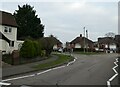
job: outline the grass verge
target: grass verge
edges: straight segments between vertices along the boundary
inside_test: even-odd
[[[59,58],[54,61],[42,64],[39,64],[33,67],[34,68],[37,70],[42,70],[52,68],[60,65],[65,64],[73,60],[74,58],[68,55],[56,54],[54,55],[57,55]]]

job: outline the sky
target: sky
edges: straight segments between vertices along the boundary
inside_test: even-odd
[[[9,2],[6,0],[2,1],[0,1],[0,10],[5,11],[12,13],[14,13],[15,10],[18,10],[18,5],[23,6],[21,5],[28,4],[34,6],[34,10],[36,10],[36,13],[41,20],[43,25],[45,25],[45,31],[44,29],[45,36],[50,36],[48,35],[52,34],[58,38],[58,39],[64,43],[68,41],[69,42],[84,33],[84,28],[83,30],[84,26],[87,31],[88,29],[88,38],[94,41],[97,41],[97,38],[100,37],[104,37],[106,33],[111,32],[118,34],[118,1],[116,0],[105,0],[107,1],[101,0],[61,0],[43,0],[45,1],[37,0],[18,0],[20,1],[14,0],[10,0]]]

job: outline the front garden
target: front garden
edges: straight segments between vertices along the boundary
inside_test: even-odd
[[[34,68],[37,70],[45,69],[54,67],[70,62],[68,61],[72,61],[74,58],[68,55],[59,54],[55,53],[51,54],[53,45],[50,45],[50,43],[46,44],[48,43],[45,42],[46,40],[43,41],[43,39],[41,40],[33,40],[27,39],[23,44],[20,50],[15,52],[16,53],[8,54],[3,55],[2,61],[3,61],[9,64],[14,65],[18,65],[30,63],[35,62],[46,60],[53,57],[51,56],[54,55],[58,57],[55,61],[53,61],[45,63],[39,64],[33,67]],[[52,44],[52,41],[50,38],[51,42]]]

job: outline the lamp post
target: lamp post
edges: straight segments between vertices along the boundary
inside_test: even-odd
[[[83,28],[84,30],[84,54],[85,52],[85,27]]]

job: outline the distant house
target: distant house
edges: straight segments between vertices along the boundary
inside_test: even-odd
[[[50,37],[53,39],[54,43],[53,50],[58,50],[62,48],[62,42],[55,37]]]
[[[120,54],[120,35],[115,35],[115,39],[117,47],[117,52],[119,52]]]
[[[103,38],[98,38],[98,47],[100,51],[103,51],[107,53],[110,52],[116,52],[116,48],[117,48],[115,39],[112,37],[101,37]]]
[[[70,44],[73,49],[76,48],[87,48],[92,50],[94,48],[93,41],[85,37],[84,36],[83,38],[81,33],[80,36],[75,38],[75,39],[70,42]]]
[[[1,11],[0,12],[0,19],[3,19],[1,20],[0,21],[0,51],[2,51],[4,53],[12,53],[13,50],[18,50],[19,47],[17,46],[21,46],[19,44],[24,42],[22,41],[17,41],[17,26],[18,26],[15,20],[15,19],[12,14],[7,12]]]

